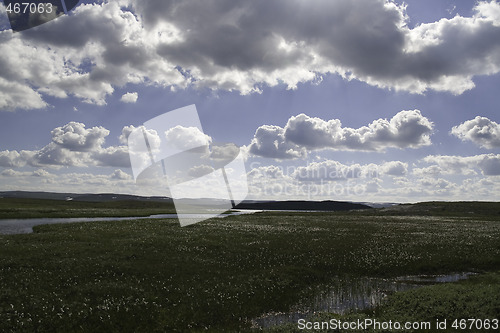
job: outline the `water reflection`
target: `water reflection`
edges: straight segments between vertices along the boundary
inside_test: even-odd
[[[252,320],[252,326],[255,328],[265,328],[288,323],[296,323],[299,319],[311,317],[316,312],[326,312],[338,314],[344,314],[349,312],[369,309],[380,305],[387,296],[393,293],[413,289],[427,285],[450,282],[454,282],[468,278],[476,273],[465,272],[461,273],[445,275],[426,275],[404,276],[393,279],[367,278],[354,278],[340,277],[336,279],[329,285],[311,289],[309,292],[315,295],[312,299],[306,302],[302,302],[293,307],[289,313],[271,313]]]

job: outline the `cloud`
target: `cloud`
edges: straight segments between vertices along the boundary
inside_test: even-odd
[[[467,175],[476,174],[475,169],[480,170],[483,175],[488,176],[493,176],[500,175],[500,154],[481,154],[483,155],[465,156],[467,157],[459,156],[437,155],[431,155],[424,158],[423,161],[435,165],[440,168],[439,173],[448,174],[458,174]],[[420,173],[420,170],[416,171]]]
[[[408,148],[416,148],[430,144],[430,140],[429,136],[432,131],[433,125],[427,118],[422,116],[419,110],[413,110],[411,111],[402,111],[395,115],[391,120],[381,119],[376,120],[366,127],[356,129],[348,128],[343,128],[341,123],[338,119],[326,121],[318,118],[312,118],[304,114],[290,118],[285,128],[285,139],[298,145],[314,149],[330,148],[344,150],[383,150],[388,147]]]
[[[106,137],[109,135],[110,131],[100,126],[88,128],[82,123],[76,122],[69,122],[68,124],[58,127],[51,131],[52,137],[52,141],[39,150],[27,151],[29,150],[15,151],[0,151],[0,167],[15,168],[30,166],[34,167],[45,166],[57,167],[68,166],[86,167],[91,166],[126,167],[130,167],[130,161],[127,146],[115,146],[103,147]],[[122,136],[130,131],[131,126],[126,126],[122,131]]]
[[[444,194],[453,189],[457,188],[457,185],[445,179],[441,178],[423,178],[418,181],[418,184],[424,188],[425,189],[432,189],[434,194]]]
[[[132,179],[131,175],[130,175],[119,169],[116,169],[111,175],[111,179],[122,180],[128,180]]]
[[[332,72],[349,80],[356,79],[377,87],[420,93],[430,90],[443,91],[459,94],[474,87],[473,76],[494,74],[500,72],[500,58],[498,54],[500,26],[500,4],[496,1],[476,3],[473,16],[445,18],[409,29],[405,6],[391,1],[373,0],[296,1],[292,0],[257,1],[137,0],[123,0],[91,4],[82,4],[69,16],[64,16],[22,34],[14,34],[9,30],[0,32],[3,49],[0,59],[0,108],[4,110],[46,108],[45,96],[64,98],[74,96],[85,102],[103,105],[116,87],[131,83],[179,88],[192,87],[248,93],[259,92],[267,86],[285,85],[288,89],[295,89],[299,83],[315,81]]]
[[[252,179],[276,179],[285,178],[284,172],[283,168],[278,166],[272,165],[268,166],[260,166],[253,168],[249,171],[247,175]]]
[[[63,148],[73,151],[82,152],[94,150],[102,146],[106,138],[109,134],[109,130],[99,126],[88,129],[86,129],[84,123],[70,122],[62,127],[58,127],[51,131],[52,137],[52,142]]]
[[[479,162],[479,166],[481,169],[484,175],[491,176],[496,176],[500,175],[500,155],[487,155],[480,161]]]
[[[43,169],[37,169],[39,170],[35,170],[32,174],[33,176],[37,177],[48,178],[52,178],[56,176]]]
[[[105,105],[107,96],[113,93],[115,86],[123,86],[128,83],[136,84],[145,83],[161,86],[175,85],[184,88],[186,80],[173,64],[156,53],[156,45],[162,38],[156,37],[145,30],[139,18],[116,2],[98,4],[82,4],[69,16],[64,16],[22,34],[14,34],[10,31],[0,31],[0,38],[4,49],[0,57],[0,84],[7,81],[17,92],[6,99],[2,98],[4,102],[3,109],[11,110],[18,108],[41,108],[46,106],[46,102],[41,99],[43,95],[65,98],[69,96],[74,96],[87,103]],[[26,105],[26,97],[30,97],[30,104]]]
[[[125,103],[134,103],[137,101],[138,97],[138,93],[136,92],[130,93],[132,92],[128,92],[122,96],[120,100]]]
[[[356,163],[346,164],[332,160],[309,163],[303,166],[281,166],[271,165],[263,166],[258,162],[253,162],[248,177],[251,197],[258,199],[267,198],[271,199],[296,198],[315,200],[338,200],[369,201],[380,202],[385,201],[394,202],[396,197],[398,201],[414,201],[416,197],[421,198],[436,198],[453,194],[456,198],[465,193],[458,191],[458,185],[454,182],[447,180],[428,179],[428,177],[408,177],[408,164],[401,161],[391,161],[378,164],[360,164]]]
[[[302,181],[308,181],[323,182],[363,178],[378,179],[382,176],[386,175],[391,176],[403,176],[407,174],[408,164],[400,161],[392,161],[379,164],[370,164],[362,165],[355,163],[349,165],[343,164],[337,161],[327,160],[326,161],[309,163],[307,166],[294,168],[290,175],[295,179]]]
[[[378,193],[379,191],[382,187],[380,183],[382,182],[378,179],[373,179],[375,180],[370,181],[365,184],[365,191],[369,193]]]
[[[230,162],[240,154],[240,148],[233,143],[229,143],[221,144],[216,143],[210,146],[210,157],[217,162]]]
[[[11,82],[0,76],[0,110],[12,111],[17,108],[22,109],[38,109],[46,107],[47,103],[42,98],[40,94],[26,85],[19,82]]]
[[[5,167],[9,168],[14,167],[21,167],[25,165],[26,165],[26,160],[30,158],[32,154],[26,151],[20,151],[22,152],[15,151],[11,151],[7,150],[5,151],[0,151],[0,167]]]
[[[190,177],[198,178],[208,174],[214,171],[214,169],[212,166],[206,165],[198,165],[189,169],[187,173]]]
[[[500,155],[486,154],[474,156],[453,156],[431,155],[421,161],[432,165],[420,168],[414,166],[411,174],[408,169],[408,163],[401,161],[390,161],[377,164],[362,164],[354,163],[346,164],[332,160],[309,163],[303,166],[280,166],[272,165],[262,166],[260,162],[254,161],[248,174],[249,187],[252,198],[260,199],[264,197],[269,199],[298,198],[314,200],[332,200],[332,198],[343,200],[383,202],[403,202],[425,200],[479,200],[497,200],[500,187]]]
[[[356,163],[346,164],[333,160],[326,160],[319,162],[311,162],[304,166],[289,166],[285,167],[272,165],[262,166],[258,163],[252,164],[254,167],[247,175],[253,179],[269,180],[274,179],[285,179],[297,181],[301,183],[308,182],[326,183],[331,182],[343,181],[351,179],[379,179],[383,176],[402,176],[407,174],[408,164],[400,161],[395,161],[385,162],[381,164],[367,164],[363,165]]]
[[[202,132],[199,128],[195,127],[186,127],[179,125],[165,131],[164,134],[165,142],[167,146],[174,148],[179,151],[183,151],[198,147],[208,146],[212,140],[212,138]]]
[[[360,164],[353,164],[348,166],[336,161],[327,160],[322,162],[314,162],[309,164],[305,167],[299,167],[290,175],[294,178],[302,182],[306,181],[321,182],[344,180],[351,178],[357,178],[361,177],[364,169]]]
[[[389,120],[385,119],[379,119],[366,126],[357,129],[342,127],[341,120],[335,119],[326,121],[322,119],[308,116],[304,114],[291,117],[284,128],[277,126],[264,125],[258,128],[249,146],[249,152],[258,156],[279,159],[287,159],[305,157],[307,151],[311,151],[323,149],[368,151],[383,151],[388,148],[418,148],[431,144],[430,136],[433,129],[433,123],[421,114],[419,110],[401,111]]]
[[[447,172],[440,167],[441,166],[436,165],[432,165],[432,166],[421,168],[413,168],[412,170],[412,174],[417,176],[420,177],[429,177],[429,176],[433,177],[437,177],[441,175],[442,173],[446,173]]]
[[[56,166],[74,166],[83,167],[88,166],[92,164],[89,158],[89,154],[86,152],[72,151],[52,142],[47,145],[41,149],[37,151],[33,151],[33,156],[25,162],[32,166],[41,166],[45,165]]]
[[[32,172],[26,171],[19,171],[11,169],[4,169],[0,174],[1,175],[5,177],[14,178],[29,177],[33,177],[47,179],[52,179],[56,177],[55,175],[43,169],[38,169]]]
[[[18,171],[11,169],[4,169],[0,174],[1,175],[5,177],[17,177],[30,176],[31,174],[30,172],[26,172]]]
[[[287,141],[284,135],[284,129],[278,126],[267,125],[263,125],[256,130],[254,137],[251,141],[248,151],[254,155],[268,158],[281,159],[290,159],[304,157],[306,156],[306,149]]]
[[[139,193],[131,176],[119,169],[109,174],[81,173],[64,173],[58,172],[57,174],[51,173],[43,169],[39,169],[32,172],[18,171],[9,169],[1,172],[0,175],[3,190],[51,191],[54,192],[68,192],[69,187],[70,192],[79,193],[102,193],[106,192],[123,193],[143,195],[164,195],[165,191],[157,190],[155,194],[147,193]]]
[[[391,161],[385,163],[381,165],[380,169],[383,174],[394,176],[403,176],[407,174],[408,172],[408,164],[400,161]]]
[[[130,167],[130,159],[128,150],[128,146],[113,146],[105,148],[101,148],[91,154],[89,158],[93,164],[100,166],[122,167],[125,168]]]
[[[483,148],[496,148],[500,147],[500,124],[497,123],[485,117],[478,116],[472,120],[468,120],[461,124],[452,128],[451,133],[463,141],[470,141]]]
[[[125,126],[123,127],[121,135],[119,137],[119,142],[123,144],[128,144],[128,138],[131,132],[132,133],[136,128],[136,127],[132,125],[128,125],[130,126]]]

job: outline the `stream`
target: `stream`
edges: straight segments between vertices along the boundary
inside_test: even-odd
[[[80,218],[39,218],[17,219],[0,219],[0,234],[24,234],[33,232],[33,227],[38,225],[87,222],[112,221],[128,220],[147,219],[176,219],[180,216],[177,214],[159,214],[155,215],[138,217],[102,217]],[[261,211],[257,210],[234,210],[227,213],[216,216],[218,218],[223,218],[228,216],[248,214],[252,214]],[[214,217],[213,214],[182,214],[181,216],[185,218],[210,218]]]

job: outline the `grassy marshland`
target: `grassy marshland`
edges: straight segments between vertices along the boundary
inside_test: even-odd
[[[35,227],[33,234],[13,235],[0,235],[0,332],[137,332],[236,331],[249,330],[249,320],[270,311],[286,311],[300,300],[308,287],[325,283],[336,276],[379,277],[471,271],[492,272],[500,270],[500,221],[495,214],[474,214],[466,217],[421,215],[394,216],[354,213],[276,213],[234,216],[203,222],[182,229],[175,220],[148,220],[80,223],[63,225],[47,225]],[[352,315],[392,319],[467,316],[478,318],[500,317],[499,293],[500,277],[495,272],[463,282],[429,287],[393,295],[386,304],[373,312]],[[294,331],[291,325],[273,331]]]

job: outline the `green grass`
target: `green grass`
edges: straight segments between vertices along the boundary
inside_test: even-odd
[[[137,201],[96,202],[70,201],[43,199],[5,198],[0,198],[0,219],[35,218],[96,217],[117,217],[140,216],[147,216],[155,214],[175,213],[175,209],[172,203]]]
[[[458,283],[432,286],[417,290],[413,290],[403,293],[399,293],[392,295],[387,303],[378,309],[374,315],[381,319],[386,320],[391,318],[402,322],[407,321],[425,320],[433,322],[448,320],[448,332],[454,331],[450,326],[453,319],[467,319],[471,318],[480,319],[491,319],[495,318],[500,320],[500,272],[488,274]],[[467,329],[469,332],[474,330]]]
[[[337,275],[391,277],[410,274],[500,270],[500,221],[490,219],[420,216],[365,216],[347,213],[261,213],[253,215],[232,216],[181,228],[176,220],[147,220],[84,223],[37,226],[31,235],[0,235],[0,332],[124,332],[238,331],[249,329],[249,319],[270,311],[286,311],[299,301],[309,287],[326,283]],[[405,299],[393,298],[394,307],[381,308],[377,316],[407,316],[409,312],[395,313],[399,309],[412,309],[419,303],[400,306]],[[470,293],[483,293],[486,298],[498,298],[498,294],[488,294],[474,287]],[[449,286],[438,286],[426,296],[430,303],[438,290]],[[493,278],[492,286],[498,286],[498,279]],[[399,297],[416,298],[410,294]],[[460,288],[449,293],[461,293]]]

